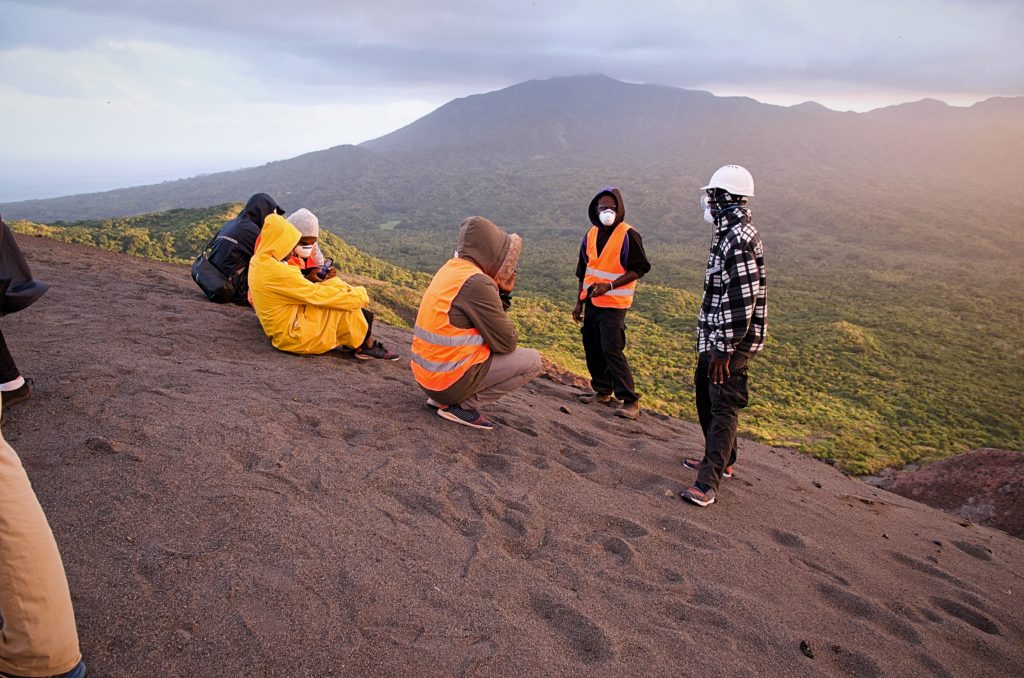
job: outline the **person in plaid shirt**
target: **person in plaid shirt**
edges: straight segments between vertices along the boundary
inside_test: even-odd
[[[739,410],[748,404],[747,366],[750,359],[764,347],[766,332],[766,282],[763,245],[747,204],[748,198],[754,195],[753,178],[747,170],[737,165],[726,165],[715,172],[704,191],[701,201],[705,218],[714,228],[705,277],[703,298],[698,320],[696,349],[699,355],[694,378],[698,415],[705,437],[705,451],[702,459],[686,458],[683,465],[698,471],[695,483],[681,494],[682,498],[700,506],[714,504],[722,477],[731,477],[736,459],[736,436]]]

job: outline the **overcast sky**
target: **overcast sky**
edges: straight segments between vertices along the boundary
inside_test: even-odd
[[[261,0],[0,0],[0,201],[102,189],[254,165],[344,143],[358,143],[399,128],[453,98],[496,89],[530,79],[599,72],[624,80],[707,90],[720,95],[746,95],[765,102],[790,105],[811,99],[838,110],[861,110],[928,97],[963,106],[994,95],[1024,95],[1024,1],[1020,0],[817,0],[604,1],[536,2],[473,0],[418,2],[395,0],[294,0],[284,3]]]

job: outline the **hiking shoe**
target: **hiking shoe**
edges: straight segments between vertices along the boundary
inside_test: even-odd
[[[440,403],[432,398],[428,397],[426,404],[430,407],[437,409],[445,407],[442,403]]]
[[[489,430],[494,428],[494,423],[488,420],[478,410],[465,409],[457,405],[450,405],[450,406],[438,408],[437,413],[441,417],[459,424],[479,429]]]
[[[694,470],[699,470],[701,462],[701,460],[696,458],[686,457],[682,463],[686,468]],[[729,465],[723,471],[723,478],[733,478],[733,466]]]
[[[607,393],[603,394],[599,393],[593,393],[584,395],[578,396],[578,401],[584,404],[591,404],[595,403],[609,405],[618,401],[612,393]]]
[[[2,405],[4,409],[23,401],[31,398],[31,388],[32,380],[26,378],[24,383],[18,388],[11,391],[6,391],[2,392]]]
[[[390,361],[395,361],[399,360],[401,356],[396,353],[389,351],[380,341],[374,341],[372,347],[360,349],[355,352],[354,357],[361,360],[365,360],[376,359]]]
[[[638,401],[634,401],[630,403],[624,403],[614,411],[614,415],[620,417],[632,420],[636,420],[640,415],[640,410]]]
[[[699,506],[705,507],[715,502],[715,491],[710,488],[703,490],[696,484],[681,493],[681,498]]]

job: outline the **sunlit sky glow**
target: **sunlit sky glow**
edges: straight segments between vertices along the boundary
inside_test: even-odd
[[[911,0],[900,3],[718,0],[714,2],[491,2],[479,0],[433,3],[380,0],[371,3],[300,0],[287,4],[243,0],[206,1],[0,0],[0,201],[112,188],[259,164],[344,143],[358,143],[401,127],[453,98],[496,89],[530,79],[598,72],[630,82],[647,82],[747,97],[784,106],[813,100],[836,110],[864,110],[929,97],[964,106],[992,96],[1024,95],[1024,3],[1013,0]]]

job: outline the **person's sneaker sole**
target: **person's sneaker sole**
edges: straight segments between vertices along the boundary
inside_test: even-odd
[[[580,403],[589,405],[590,404],[600,404],[612,406],[617,405],[619,402],[611,393],[606,396],[592,395],[577,396],[577,399]]]
[[[444,408],[439,408],[436,413],[443,418],[461,425],[481,430],[491,430],[495,427],[493,423],[483,418],[483,424],[479,423],[466,421],[450,413]]]
[[[681,498],[694,504],[701,507],[705,507],[715,503],[715,496],[707,500],[701,500],[686,490],[681,493]]]
[[[356,359],[365,361],[376,360],[386,361],[391,362],[400,360],[401,356],[396,354],[392,357],[383,357],[379,358],[374,356],[367,355],[363,353],[357,352],[353,354]]]
[[[445,407],[444,405],[436,401],[432,398],[428,397],[426,404],[430,407],[438,409]]]

